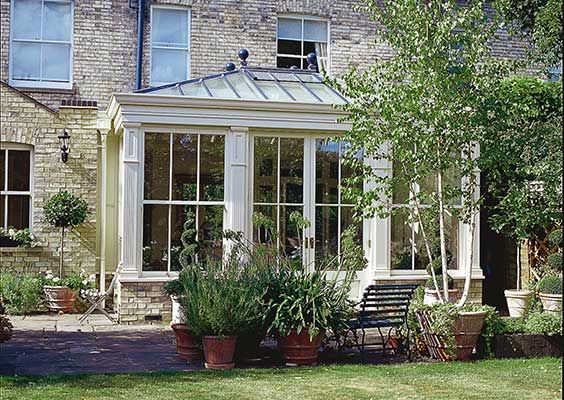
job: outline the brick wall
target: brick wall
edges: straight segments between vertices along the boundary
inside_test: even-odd
[[[353,65],[362,67],[376,60],[392,57],[392,50],[384,44],[375,42],[375,23],[369,20],[367,13],[355,10],[365,1],[357,0],[265,0],[240,0],[236,2],[221,0],[148,0],[147,5],[144,36],[143,81],[145,87],[149,82],[150,52],[150,6],[154,4],[166,4],[191,7],[191,77],[198,77],[223,70],[225,63],[230,60],[237,62],[237,50],[245,46],[250,52],[249,63],[253,66],[272,67],[276,66],[276,26],[277,16],[287,14],[311,15],[328,19],[330,27],[331,73],[336,76],[342,75]],[[53,107],[58,107],[61,99],[73,96],[98,100],[101,108],[105,108],[112,92],[128,92],[134,90],[137,43],[137,10],[130,8],[128,0],[75,0],[73,63],[73,91],[24,89],[37,99]],[[8,81],[10,0],[0,0],[1,38],[0,78]],[[500,38],[491,45],[496,56],[521,56],[525,53],[523,44],[501,33]]]
[[[115,294],[114,300],[121,324],[134,324],[150,322],[170,322],[171,318],[172,303],[170,298],[162,292],[164,282],[120,282]]]
[[[60,190],[67,190],[87,201],[90,214],[82,225],[68,232],[65,243],[65,270],[85,269],[89,273],[95,273],[96,253],[96,190],[97,148],[97,107],[61,107],[59,111],[55,112],[37,103],[4,84],[0,84],[0,99],[0,140],[2,144],[17,143],[31,145],[33,150],[33,187],[32,218],[33,230],[41,243],[40,247],[27,250],[23,249],[4,248],[0,249],[0,255],[3,267],[20,268],[24,266],[39,271],[50,269],[58,271],[60,230],[51,227],[44,221],[42,207],[49,198]],[[59,141],[57,137],[64,128],[71,134],[69,160],[65,165],[60,159]]]

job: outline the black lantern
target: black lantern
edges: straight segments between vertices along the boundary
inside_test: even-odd
[[[70,135],[65,131],[67,130],[63,130],[63,133],[60,135],[58,137],[60,143],[61,157],[62,162],[65,163],[68,161],[69,149],[69,143]]]

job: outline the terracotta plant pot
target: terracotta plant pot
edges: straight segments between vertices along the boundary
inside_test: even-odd
[[[539,293],[539,297],[543,306],[543,310],[546,312],[552,313],[557,315],[562,313],[562,294],[553,294]]]
[[[237,336],[203,336],[202,340],[205,359],[205,366],[207,369],[218,370],[228,370],[234,368],[234,358],[237,339]]]
[[[174,331],[176,340],[176,346],[179,358],[185,360],[189,363],[197,363],[202,361],[202,351],[200,346],[200,342],[196,339],[191,330],[186,324],[172,324],[171,327]]]
[[[294,330],[287,336],[277,336],[278,346],[282,353],[283,359],[287,365],[313,365],[317,364],[318,358],[318,352],[325,332],[323,330],[311,340],[309,334],[309,330],[304,327],[298,335],[296,330]]]
[[[184,312],[177,296],[171,295],[170,298],[171,298],[172,306],[172,313],[171,326],[175,324],[184,324],[186,323],[185,316]]]
[[[427,305],[431,305],[435,304],[439,302],[439,297],[435,289],[425,288],[424,300],[424,304]],[[448,297],[449,295],[448,302],[450,303],[454,303],[457,301],[458,297],[458,289],[449,289],[448,292]],[[442,296],[442,292],[441,290],[441,294]]]
[[[505,290],[504,293],[505,295],[510,317],[523,317],[527,310],[532,296],[532,292],[528,290]]]
[[[49,310],[55,312],[73,312],[73,305],[76,299],[76,292],[66,287],[62,286],[44,286],[43,290],[46,296],[47,301]]]
[[[456,347],[453,352],[449,350],[443,336],[432,333],[431,326],[431,320],[427,313],[421,312],[417,312],[417,316],[423,333],[423,338],[430,354],[434,358],[442,361],[457,360],[468,360],[471,356],[482,330],[485,320],[486,312],[481,311],[477,312],[461,312],[458,319],[455,324],[453,331],[455,338]]]

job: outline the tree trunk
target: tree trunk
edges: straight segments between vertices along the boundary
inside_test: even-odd
[[[441,253],[441,262],[443,278],[443,291],[445,299],[448,299],[448,282],[447,265],[446,242],[445,235],[444,212],[444,206],[442,186],[442,173],[439,168],[437,175],[437,191],[439,206],[439,230]]]
[[[475,223],[476,216],[473,214],[471,214],[471,219],[469,233],[469,237],[467,238],[468,246],[468,263],[466,267],[465,281],[464,286],[463,292],[460,300],[457,305],[459,307],[463,306],[468,299],[470,287],[472,276],[473,250],[474,238],[475,229],[476,221]]]
[[[63,268],[64,248],[64,234],[65,230],[63,226],[61,232],[60,250],[60,254],[59,273],[59,278],[62,279],[63,277]]]

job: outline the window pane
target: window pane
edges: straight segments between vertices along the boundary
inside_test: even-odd
[[[8,151],[8,190],[15,191],[30,191],[30,151],[13,150]]]
[[[318,42],[327,42],[327,23],[323,21],[308,20],[304,20],[304,40]]]
[[[43,44],[43,52],[42,79],[56,81],[70,81],[70,45],[60,44]]]
[[[278,40],[278,54],[287,54],[300,56],[302,55],[301,42],[302,41],[286,40]]]
[[[5,150],[0,150],[0,190],[5,190],[5,166],[6,168],[5,159]],[[2,218],[1,220],[0,218],[0,227],[3,222]]]
[[[256,91],[247,81],[243,74],[235,74],[231,75],[227,75],[226,77],[237,92],[242,98],[247,99],[255,99],[259,98],[259,94]]]
[[[277,177],[278,139],[271,137],[256,137],[254,141],[254,203],[273,203],[277,202]]]
[[[278,87],[274,82],[264,81],[256,81],[256,83],[269,100],[286,101],[291,101],[291,98]]]
[[[402,270],[412,270],[412,227],[407,218],[405,212],[398,214],[391,215],[391,269]]]
[[[203,83],[195,82],[197,83],[192,83],[181,85],[181,88],[185,96],[206,97],[210,97],[204,88],[202,84]]]
[[[153,8],[153,12],[152,31],[151,30],[152,43],[161,46],[165,46],[188,47],[188,11],[186,10]]]
[[[187,134],[173,134],[173,156],[172,179],[172,195],[174,200],[196,201],[197,177],[197,156],[198,136]]]
[[[363,226],[362,222],[355,221],[354,216],[354,212],[353,207],[341,207],[341,239],[344,232],[348,227],[353,226],[357,226],[355,239],[361,246],[363,243],[363,230],[362,226]],[[342,247],[340,250],[342,251]]]
[[[300,84],[296,83],[284,82],[280,84],[299,102],[317,102],[319,101]]]
[[[8,207],[7,211],[8,215],[8,227],[13,227],[17,229],[21,229],[28,228],[29,226],[30,200],[30,196],[22,195],[9,195],[8,198]]]
[[[303,176],[304,154],[304,139],[298,138],[280,138],[280,203],[303,203]]]
[[[12,64],[13,69],[12,74],[12,78],[17,79],[21,79],[36,80],[40,79],[41,44],[32,43],[17,43],[13,43]]]
[[[207,201],[223,201],[224,197],[224,136],[216,135],[200,135],[200,200]]]
[[[151,82],[154,84],[161,84],[182,81],[187,79],[187,60],[188,52],[185,50],[159,49],[153,48],[151,56]]]
[[[24,39],[41,40],[41,7],[42,9],[41,1],[35,0],[16,0],[14,6],[14,15],[12,20],[13,38],[16,39]]]
[[[316,142],[316,203],[323,204],[338,204],[339,173],[339,144],[336,142],[319,139]]]
[[[145,204],[143,208],[143,271],[166,271],[168,263],[168,219],[169,205],[149,205]]]
[[[208,88],[212,94],[213,97],[224,98],[237,98],[236,94],[227,85],[223,80],[223,78],[218,78],[214,79],[206,80],[205,83]]]
[[[263,227],[258,227],[253,224],[253,239],[255,243],[260,241],[260,243],[273,244],[274,237],[270,235],[277,232],[276,228],[277,214],[277,206],[271,205],[261,205],[259,206],[254,206],[253,213],[259,213],[266,217],[271,221],[273,225],[272,229],[267,228]]]
[[[210,257],[216,260],[220,260],[222,257],[222,244],[223,222],[224,206],[198,206],[198,240],[200,245],[199,258],[203,259]]]
[[[172,206],[172,214],[171,223],[172,227],[171,234],[171,249],[170,253],[171,263],[171,271],[178,271],[182,268],[180,255],[184,247],[182,241],[182,235],[187,229],[187,239],[190,232],[188,231],[193,230],[193,241],[188,243],[196,243],[197,235],[196,206],[189,206]],[[188,219],[189,216],[192,223],[184,226]]]
[[[338,214],[338,207],[318,206],[316,207],[315,222],[315,255],[317,260],[324,260],[328,261],[338,254],[338,243],[339,239],[338,230],[339,223]]]
[[[277,57],[277,68],[289,68],[294,66],[301,69],[302,67],[302,59],[298,58],[282,57]]]
[[[302,23],[301,19],[279,18],[278,21],[278,26],[277,35],[279,39],[294,39],[301,40],[302,36]]]
[[[363,151],[359,151],[354,154],[354,164],[344,163],[342,160],[343,156],[351,146],[348,143],[342,142],[340,143],[341,149],[341,185],[350,188],[354,188],[356,193],[361,194],[363,191],[363,181],[359,182],[353,186],[344,181],[346,178],[359,177],[363,176],[362,168],[364,160],[364,156]],[[342,195],[341,198],[341,203],[351,204],[355,202]]]
[[[282,251],[293,259],[297,260],[301,265],[302,255],[302,251],[300,239],[303,238],[303,230],[299,229],[295,221],[292,220],[291,216],[293,212],[297,212],[303,216],[303,208],[294,206],[279,206],[280,219],[279,224],[280,246]]]
[[[145,199],[166,200],[169,198],[169,170],[170,144],[169,146],[170,135],[161,133],[147,133],[145,136],[145,154],[144,177],[144,187]]]
[[[71,9],[71,4],[49,2],[45,2],[44,5],[43,34],[43,39],[46,40],[67,41],[71,41],[72,18]]]
[[[5,196],[0,195],[0,228],[8,228],[4,226],[5,218]]]

